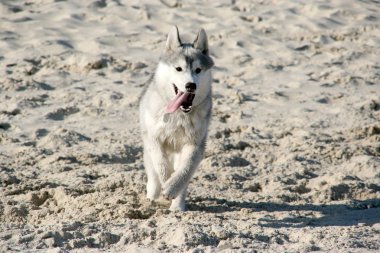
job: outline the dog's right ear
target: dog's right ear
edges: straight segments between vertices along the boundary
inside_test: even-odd
[[[170,51],[175,49],[181,46],[181,40],[180,42],[179,32],[177,26],[173,26],[170,31],[168,35],[168,37],[166,43],[166,51]]]

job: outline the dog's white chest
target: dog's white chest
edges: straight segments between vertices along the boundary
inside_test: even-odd
[[[158,137],[161,143],[170,148],[174,150],[178,150],[182,148],[186,144],[194,144],[194,137],[196,129],[194,123],[193,115],[182,115],[180,111],[180,113],[173,114],[171,115],[167,114],[162,117],[158,126],[157,131]]]

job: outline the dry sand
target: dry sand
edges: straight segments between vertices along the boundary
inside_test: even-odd
[[[220,0],[205,4],[200,1],[128,1],[118,0],[80,1],[49,0],[21,1],[1,0],[0,8],[0,252],[278,252],[363,252],[380,252],[380,3],[376,1],[339,0],[335,1],[248,1]],[[138,123],[138,98],[146,82],[154,70],[171,24],[177,24],[190,41],[201,26],[206,29],[216,66],[214,70],[214,108],[206,156],[189,186],[188,213],[167,212],[168,203],[162,201],[151,207],[145,198],[145,180]]]

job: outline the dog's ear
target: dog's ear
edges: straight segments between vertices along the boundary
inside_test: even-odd
[[[193,43],[193,47],[202,51],[203,54],[208,54],[208,44],[207,35],[204,29],[202,28],[201,28],[196,38]]]
[[[166,50],[168,51],[172,50],[181,46],[181,40],[180,42],[179,32],[177,26],[173,26],[170,31],[167,38],[166,45]]]

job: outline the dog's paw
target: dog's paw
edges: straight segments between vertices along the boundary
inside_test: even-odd
[[[175,189],[175,188],[169,185],[165,184],[162,190],[162,194],[165,199],[170,200],[171,200],[177,197],[178,193]]]
[[[172,200],[176,198],[176,195],[173,193],[169,191],[165,192],[167,191],[163,191],[162,193],[163,197],[167,200]]]
[[[149,190],[146,195],[146,198],[150,200],[151,201],[157,200],[159,198],[160,192],[158,191],[150,192]]]
[[[186,211],[186,207],[184,203],[178,204],[179,203],[175,203],[173,202],[170,207],[169,210],[173,212],[174,210],[174,212],[177,211],[181,212]]]
[[[155,200],[159,198],[161,189],[159,188],[162,187],[158,184],[154,182],[150,181],[148,181],[146,188],[147,192],[146,193],[146,197],[151,200]]]

